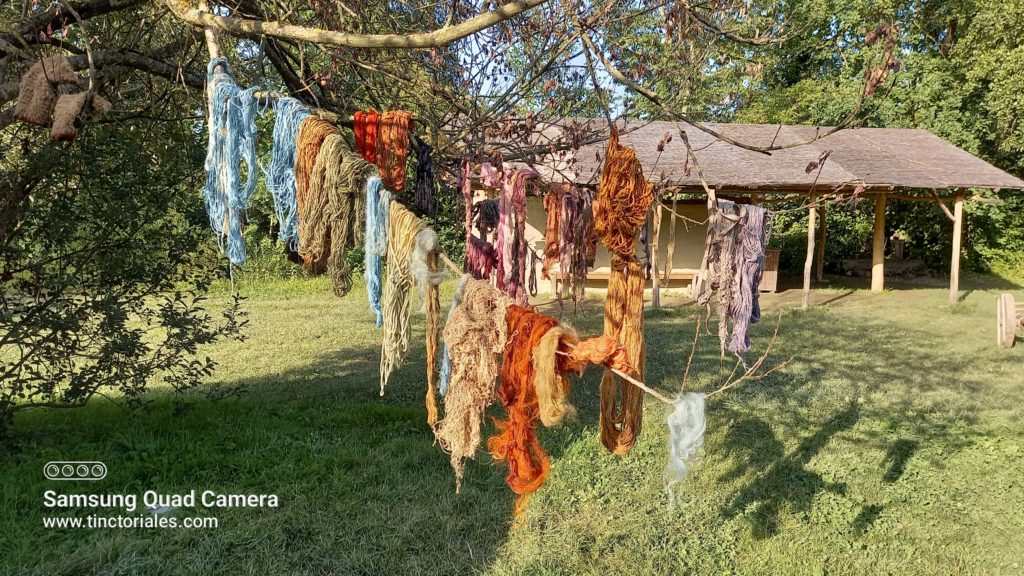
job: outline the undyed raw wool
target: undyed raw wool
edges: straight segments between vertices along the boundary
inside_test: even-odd
[[[54,107],[58,98],[57,86],[68,84],[78,85],[79,79],[65,56],[51,56],[43,58],[34,64],[22,77],[19,84],[19,95],[15,107],[15,117],[21,121],[41,126],[49,126],[52,121]]]
[[[441,396],[445,396],[447,392],[447,385],[450,379],[451,371],[451,358],[447,342],[445,342],[443,347],[442,360],[440,371],[440,379],[438,391]],[[450,306],[447,318],[446,323],[450,321],[452,314],[457,307],[461,303],[466,284],[473,277],[469,274],[463,274],[458,281]]]
[[[495,381],[498,374],[498,356],[505,348],[507,337],[506,312],[511,302],[486,281],[469,279],[465,281],[460,303],[452,309],[444,329],[444,339],[451,361],[451,372],[444,398],[444,418],[435,426],[435,435],[439,444],[449,455],[456,478],[456,492],[460,490],[466,459],[473,458],[481,442],[481,428],[485,409],[495,399]]]
[[[558,369],[567,362],[558,356],[559,350],[574,347],[578,342],[578,337],[572,329],[560,326],[556,326],[547,331],[533,350],[533,359],[534,383],[538,402],[539,416],[543,424],[547,427],[557,426],[566,418],[575,417],[576,409],[569,401],[569,386],[565,373]]]
[[[703,446],[706,423],[704,394],[692,392],[678,395],[673,409],[668,416],[670,454],[666,471],[670,495],[672,486],[683,480],[695,463],[699,449]]]

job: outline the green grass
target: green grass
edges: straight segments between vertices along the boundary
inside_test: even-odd
[[[710,401],[704,460],[678,488],[673,507],[664,488],[666,407],[650,399],[645,405],[645,430],[630,456],[608,456],[597,439],[598,370],[591,369],[572,383],[579,419],[539,434],[553,461],[550,479],[532,499],[522,523],[513,523],[511,495],[485,453],[468,466],[462,494],[455,495],[451,469],[424,422],[422,321],[416,319],[411,355],[394,376],[385,397],[378,397],[379,338],[362,291],[336,300],[323,280],[242,286],[250,316],[249,340],[206,350],[221,363],[213,383],[240,389],[243,394],[212,403],[198,395],[183,414],[158,391],[145,411],[128,412],[105,399],[75,411],[40,411],[19,415],[0,461],[0,572],[15,574],[721,574],[1021,574],[1024,568],[1024,408],[1024,344],[1008,351],[995,349],[995,290],[974,289],[951,308],[942,289],[915,288],[878,294],[840,287],[814,291],[815,309],[787,312],[770,363],[794,356],[787,369]],[[201,511],[220,518],[217,530],[59,530],[42,528],[42,492],[53,488],[64,491],[120,492],[205,490],[279,494],[280,508]],[[693,306],[671,301],[672,310],[647,315],[648,383],[668,393],[677,390],[693,333]],[[102,482],[72,485],[45,481],[40,469],[49,460],[102,460],[110,472]],[[708,391],[732,366],[719,361],[716,341],[703,339],[689,388]],[[788,309],[799,296],[792,290],[765,298],[766,320],[752,330],[757,354],[774,329],[774,309]],[[584,335],[600,330],[600,309],[594,304],[575,321]]]

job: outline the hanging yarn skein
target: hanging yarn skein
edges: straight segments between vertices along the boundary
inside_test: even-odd
[[[298,137],[296,141],[295,175],[296,185],[296,202],[298,217],[299,244],[302,243],[302,232],[304,228],[308,229],[308,225],[303,224],[303,216],[310,209],[306,204],[306,199],[312,180],[312,175],[322,144],[327,136],[331,134],[338,134],[337,129],[329,123],[315,116],[307,116],[301,123]],[[315,273],[322,273],[326,267],[326,260],[307,264],[304,259],[304,267]]]
[[[370,306],[376,317],[376,327],[381,327],[383,321],[381,299],[382,282],[384,258],[387,252],[391,192],[384,188],[379,176],[371,176],[367,181],[364,251],[365,278]]]
[[[353,117],[353,125],[354,139],[356,150],[364,159],[372,164],[376,164],[377,156],[377,136],[379,128],[379,116],[378,112],[374,110],[368,111],[356,111]]]
[[[481,442],[481,431],[484,412],[495,398],[495,381],[499,370],[498,357],[505,348],[507,337],[506,313],[511,302],[487,282],[463,275],[461,301],[453,307],[444,328],[444,338],[451,362],[451,370],[444,399],[445,417],[435,426],[435,436],[440,446],[449,456],[456,478],[456,492],[460,491],[466,460],[474,457]]]
[[[433,148],[416,135],[417,151],[417,164],[415,176],[415,205],[418,212],[423,216],[435,214],[434,191],[434,172],[432,156]]]
[[[273,199],[275,212],[279,223],[279,238],[291,250],[296,250],[298,245],[298,212],[295,167],[297,151],[296,147],[299,129],[303,120],[310,115],[308,108],[295,98],[283,97],[275,100],[273,106],[275,120],[270,163],[265,168],[266,185]]]
[[[208,127],[208,151],[205,163],[207,178],[203,194],[210,225],[217,235],[218,243],[234,265],[244,264],[246,258],[242,227],[244,215],[256,185],[256,100],[254,96],[257,86],[242,90],[235,83],[225,58],[214,58],[208,63],[207,90],[209,116]],[[245,168],[245,180],[243,184],[241,172],[243,163]]]
[[[563,186],[552,184],[543,199],[543,204],[546,214],[546,223],[544,237],[544,260],[542,268],[542,275],[545,279],[556,281],[565,278],[565,271],[560,269],[560,255],[564,240],[562,228],[562,211],[563,197],[566,192]],[[552,270],[556,264],[559,265],[559,274],[560,278],[552,277]]]
[[[379,124],[379,130],[377,134],[376,161],[384,185],[391,190],[398,193],[404,190],[406,173],[406,162],[409,144],[409,134],[412,128],[411,115],[406,111],[386,111],[380,115]]]
[[[452,364],[449,348],[446,338],[443,345],[442,361],[440,371],[440,376],[438,392],[441,396],[447,395],[447,386],[451,376]],[[458,281],[453,297],[445,324],[445,328],[450,323],[453,311],[458,307],[462,300],[465,287],[472,276],[469,274],[463,274]]]
[[[575,417],[576,409],[569,403],[569,384],[565,374],[567,366],[571,363],[569,358],[564,357],[564,350],[573,348],[580,343],[578,336],[572,328],[558,325],[545,332],[532,352],[533,361],[534,387],[538,402],[538,416],[545,427],[559,426],[565,418]],[[563,355],[559,357],[559,351],[563,351]]]
[[[735,254],[736,279],[733,288],[734,293],[732,311],[733,329],[728,349],[735,354],[741,354],[750,349],[750,340],[747,333],[750,325],[760,320],[759,292],[758,287],[763,272],[765,252],[767,246],[768,212],[764,207],[748,205],[743,207],[743,214],[740,224],[738,244]]]
[[[588,238],[596,238],[593,232],[592,192],[571,187],[561,198],[559,265],[561,277],[561,286],[557,296],[561,307],[566,296],[571,297],[575,307],[584,296],[588,268],[594,261],[588,261]],[[597,252],[596,247],[590,254]]]
[[[525,168],[516,171],[508,182],[502,186],[502,193],[499,203],[499,223],[495,248],[498,260],[497,277],[497,287],[521,305],[527,305],[527,260],[529,247],[525,236],[526,214],[526,201],[527,189],[539,179],[539,174],[534,170]],[[535,269],[530,271],[535,274]]]
[[[475,237],[472,232],[474,218],[481,219],[483,215],[478,215],[478,209],[485,201],[473,205],[472,196],[471,167],[468,160],[464,160],[460,174],[458,184],[463,196],[465,215],[465,222],[466,250],[463,271],[470,274],[477,279],[484,280],[490,278],[497,265],[497,255],[493,245],[486,240],[487,233],[484,228],[480,228],[480,238]],[[497,213],[495,209],[495,221]]]
[[[653,200],[653,186],[644,179],[641,166],[634,149],[619,145],[617,132],[613,126],[594,205],[594,227],[597,234],[612,253],[611,272],[605,306],[604,333],[624,344],[630,364],[636,368],[636,377],[642,380],[644,371],[643,304],[643,277],[635,253],[637,232],[646,219],[647,212]],[[615,454],[625,454],[631,449],[641,429],[643,392],[606,369],[601,382],[600,421],[602,443]]]
[[[351,289],[351,277],[345,256],[348,249],[361,241],[363,232],[365,196],[363,192],[370,165],[358,155],[347,151],[347,146],[339,133],[330,133],[324,139],[311,174],[305,200],[300,206],[299,231],[299,254],[308,270],[319,271],[326,268],[331,276],[334,293],[340,297]]]
[[[733,201],[719,199],[712,207],[709,214],[706,248],[702,273],[706,273],[707,281],[702,283],[697,299],[698,305],[709,306],[712,295],[717,291],[718,297],[716,309],[719,320],[718,331],[721,351],[724,355],[729,334],[729,324],[735,292],[733,285],[736,275],[736,234],[740,216],[738,207]]]
[[[436,423],[439,416],[436,403],[436,393],[434,381],[437,358],[437,351],[440,335],[440,314],[439,285],[443,278],[443,272],[438,270],[437,233],[429,227],[418,233],[410,265],[423,304],[422,309],[426,318],[427,389],[425,399],[425,404],[428,415],[427,422],[432,428]]]
[[[23,122],[41,126],[51,126],[55,106],[58,99],[58,87],[64,85],[78,85],[79,79],[65,56],[49,56],[41,59],[30,67],[20,80],[18,98],[15,105],[15,118]]]
[[[430,425],[436,422],[437,414],[434,385],[434,372],[440,309],[438,298],[438,286],[444,275],[437,270],[437,235],[418,217],[395,200],[390,205],[387,257],[387,279],[384,286],[382,307],[384,332],[380,365],[380,391],[383,396],[388,379],[395,368],[400,364],[408,350],[410,333],[410,313],[409,292],[414,282],[419,286],[427,316],[427,387],[426,404]]]
[[[530,495],[544,483],[549,472],[550,462],[535,433],[534,423],[539,417],[539,406],[535,384],[535,373],[532,354],[545,334],[558,324],[554,318],[541,315],[519,305],[511,305],[506,312],[507,333],[508,337],[500,370],[501,382],[498,388],[498,396],[508,413],[507,420],[494,422],[499,433],[488,439],[488,448],[495,460],[506,463],[508,467],[506,482],[517,495],[515,506],[515,516],[521,516]]]

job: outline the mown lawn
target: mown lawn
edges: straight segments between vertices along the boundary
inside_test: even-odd
[[[995,290],[974,289],[951,308],[942,289],[897,289],[878,295],[842,288],[816,290],[810,312],[787,311],[769,364],[794,356],[787,369],[710,401],[705,459],[678,489],[673,507],[665,490],[666,407],[647,401],[643,438],[627,458],[608,456],[597,439],[598,370],[592,368],[572,384],[579,419],[539,434],[554,463],[548,483],[535,495],[522,522],[512,522],[512,497],[485,453],[469,465],[462,494],[455,495],[451,469],[424,422],[422,322],[416,321],[412,352],[382,399],[378,394],[379,334],[360,290],[337,300],[321,280],[243,287],[251,320],[247,342],[222,344],[207,352],[221,363],[215,381],[242,394],[213,402],[197,396],[183,414],[158,392],[150,409],[131,413],[104,399],[76,411],[36,412],[20,416],[0,456],[0,565],[10,574],[672,574],[1021,574],[1024,570],[1024,344],[1009,351],[995,349]],[[42,494],[47,489],[106,492],[214,490],[227,493],[275,493],[281,498],[280,508],[217,510],[221,526],[213,530],[44,530]],[[694,307],[674,300],[672,310],[647,315],[648,382],[669,394],[677,390],[693,333]],[[110,470],[105,481],[72,485],[44,480],[43,463],[53,460],[102,460]],[[696,358],[690,388],[708,390],[727,375],[713,338],[706,337]],[[575,321],[584,335],[600,330],[600,305],[594,304]],[[768,310],[788,309],[799,296],[792,290],[765,298]],[[763,349],[774,326],[773,313],[753,331],[756,353]]]

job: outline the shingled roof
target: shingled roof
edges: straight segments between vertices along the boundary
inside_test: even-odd
[[[685,129],[708,185],[721,191],[807,192],[817,179],[818,190],[861,184],[867,190],[976,188],[1024,190],[1024,181],[997,168],[925,130],[916,129],[864,128],[845,129],[805,145],[774,151],[769,155],[744,149],[720,140],[686,123],[674,122],[633,123],[620,127],[620,141],[635,148],[649,180],[656,182],[663,180],[682,188],[700,189],[696,170],[687,170],[685,145],[679,135],[680,128]],[[709,128],[739,142],[756,146],[783,145],[812,139],[819,129],[824,134],[828,129],[811,126],[730,124],[704,124]],[[550,170],[555,161],[544,163],[552,180],[573,180],[578,184],[596,184],[607,141],[584,145],[568,161],[558,160],[562,168],[557,175]],[[808,172],[806,168],[826,151],[832,151],[822,169]],[[662,154],[656,148],[666,133],[673,135]]]

